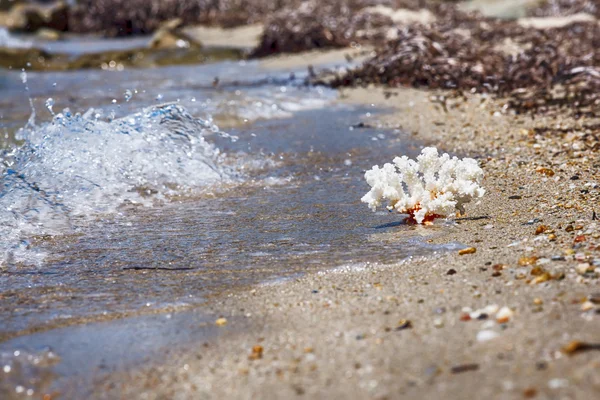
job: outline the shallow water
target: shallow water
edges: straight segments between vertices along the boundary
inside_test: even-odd
[[[165,336],[165,323],[162,317],[141,317],[149,313],[177,311],[196,307],[191,321],[203,321],[202,304],[217,294],[258,283],[286,279],[309,271],[367,262],[390,263],[453,248],[428,245],[426,238],[443,230],[443,225],[427,228],[404,225],[397,214],[371,213],[359,198],[368,190],[363,178],[364,170],[397,154],[415,155],[421,149],[399,132],[369,127],[368,122],[379,109],[338,104],[335,92],[302,86],[303,70],[290,79],[288,71],[265,72],[255,63],[224,63],[212,65],[118,72],[109,71],[27,74],[27,92],[18,74],[3,72],[0,129],[5,131],[5,163],[1,198],[5,257],[0,277],[0,360],[6,365],[25,363],[24,372],[5,375],[7,387],[40,390],[65,385],[64,377],[71,377],[88,354],[90,365],[139,363],[140,357],[191,339],[175,335],[167,341],[151,339]],[[89,340],[90,329],[68,326],[137,315],[146,324],[145,345],[123,357],[119,351],[96,357],[112,338]],[[115,323],[123,343],[136,343],[138,332],[126,321],[100,323],[97,329],[109,331]],[[47,368],[27,367],[22,355],[52,359]],[[33,98],[38,120],[29,123],[29,95]],[[75,348],[87,342],[88,352],[70,351]],[[54,99],[51,109],[44,107],[49,96]],[[224,123],[230,128],[216,128],[215,121]],[[15,149],[17,138],[26,143]],[[37,376],[29,386],[22,383]]]

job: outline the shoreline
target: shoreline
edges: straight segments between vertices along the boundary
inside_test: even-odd
[[[597,371],[600,364],[599,352],[576,346],[573,341],[596,345],[600,324],[597,287],[600,256],[600,224],[592,218],[599,191],[597,153],[583,149],[577,134],[565,138],[544,135],[543,127],[580,126],[583,121],[546,116],[537,119],[501,113],[503,102],[477,95],[461,100],[438,101],[442,91],[370,88],[341,90],[341,102],[384,105],[394,111],[372,118],[387,127],[401,128],[426,145],[442,145],[442,150],[479,158],[485,171],[486,197],[467,207],[467,215],[429,241],[435,243],[459,242],[477,249],[475,254],[459,255],[457,250],[435,257],[382,266],[372,264],[356,269],[343,269],[314,273],[276,285],[262,285],[246,292],[225,293],[204,311],[232,320],[243,319],[247,331],[227,334],[204,348],[105,379],[96,387],[99,397],[121,396],[186,398],[192,395],[234,398],[278,398],[297,395],[343,398],[437,397],[460,398],[489,396],[493,398],[552,397],[593,398],[600,390]],[[493,306],[510,308],[510,318],[497,321],[493,314],[481,316]],[[417,227],[417,231],[428,232],[426,227]],[[236,329],[233,322],[225,330]],[[390,160],[372,160],[380,164]]]

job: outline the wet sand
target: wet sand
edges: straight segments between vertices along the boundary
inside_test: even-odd
[[[467,215],[439,230],[423,226],[416,231],[434,243],[458,242],[477,249],[475,253],[460,255],[457,251],[398,263],[391,259],[385,264],[357,264],[309,274],[293,281],[259,286],[249,291],[226,293],[213,301],[206,312],[228,321],[217,339],[137,370],[112,376],[99,382],[94,397],[177,398],[278,398],[304,396],[324,398],[594,398],[600,394],[599,305],[600,223],[592,218],[598,213],[600,164],[597,150],[589,149],[589,120],[572,120],[560,116],[532,118],[503,114],[501,101],[474,95],[465,100],[440,101],[441,92],[406,89],[390,90],[373,88],[342,90],[341,101],[386,106],[390,113],[365,122],[409,131],[413,139],[448,151],[479,158],[486,174],[484,199],[467,207]],[[508,318],[496,314],[492,305],[511,308]],[[355,212],[369,213],[366,205]],[[379,164],[391,160],[372,160]]]
[[[600,223],[594,216],[600,213],[600,159],[594,119],[575,120],[562,116],[517,116],[504,113],[503,102],[474,94],[466,99],[446,100],[444,91],[369,88],[340,90],[340,102],[356,104],[373,104],[390,112],[364,120],[365,124],[409,132],[410,139],[399,134],[398,140],[416,141],[454,153],[478,158],[485,170],[486,197],[467,207],[467,215],[450,224],[440,220],[432,227],[418,227],[417,232],[432,243],[460,243],[477,251],[461,256],[457,251],[405,261],[390,259],[380,264],[327,265],[300,278],[243,289],[225,290],[200,311],[210,320],[210,339],[198,332],[197,344],[153,358],[140,368],[99,376],[92,398],[278,398],[300,396],[327,398],[594,398],[600,395],[600,304],[598,277],[600,266]],[[264,69],[343,59],[350,49],[331,52],[303,54],[263,61]],[[478,311],[490,305],[509,307],[514,315],[497,321],[495,312]],[[370,241],[400,241],[397,234],[371,235]],[[371,215],[365,205],[354,210],[358,214]],[[68,388],[56,397],[70,398]],[[588,344],[575,351],[574,341]],[[391,159],[374,159],[372,164],[381,164]]]

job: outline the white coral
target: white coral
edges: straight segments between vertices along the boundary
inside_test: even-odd
[[[473,158],[465,158],[460,160],[445,153],[439,157],[438,150],[434,147],[428,147],[423,149],[416,162],[405,156],[394,158],[393,164],[387,163],[381,168],[375,166],[365,173],[365,179],[372,188],[360,201],[367,203],[374,212],[384,199],[388,201],[387,209],[409,214],[419,224],[439,216],[447,216],[457,210],[464,214],[464,205],[474,198],[482,197],[485,191],[480,185],[484,172]]]

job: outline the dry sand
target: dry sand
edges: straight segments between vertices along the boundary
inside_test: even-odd
[[[530,118],[503,113],[502,102],[475,95],[466,100],[444,100],[443,93],[406,89],[392,91],[373,88],[343,90],[341,102],[384,104],[391,112],[377,118],[384,126],[401,128],[423,143],[436,145],[445,150],[479,158],[485,171],[486,197],[468,207],[468,216],[446,225],[441,220],[433,227],[420,227],[415,231],[436,243],[458,242],[477,249],[473,254],[459,255],[457,251],[389,265],[363,264],[305,276],[296,280],[228,294],[214,300],[209,311],[228,320],[219,339],[135,371],[110,377],[98,385],[97,397],[122,398],[308,398],[555,398],[588,399],[600,397],[600,286],[600,221],[592,219],[594,210],[600,214],[600,153],[590,148],[599,143],[584,126],[595,122],[558,117]],[[510,308],[513,315],[499,322],[491,308],[487,317],[475,311],[491,305]],[[571,353],[563,348],[577,340],[596,346]],[[402,235],[375,235],[369,240],[403,240]]]

